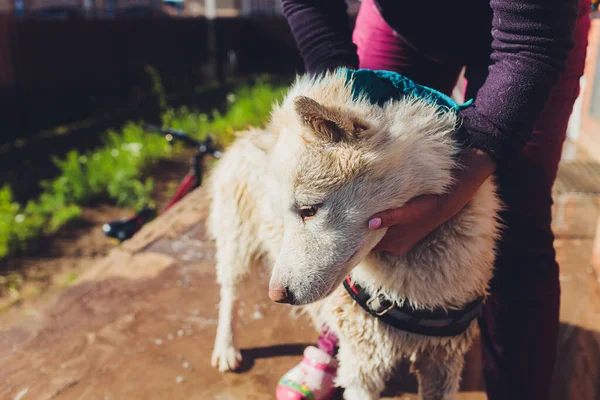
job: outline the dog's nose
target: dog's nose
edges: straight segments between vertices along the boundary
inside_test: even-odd
[[[269,287],[269,295],[270,299],[278,303],[290,303],[290,301],[291,297],[290,297],[286,288],[282,286],[278,287]]]

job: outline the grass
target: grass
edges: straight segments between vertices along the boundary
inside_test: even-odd
[[[141,123],[129,122],[119,130],[104,133],[101,147],[86,152],[70,151],[62,158],[52,158],[59,171],[58,176],[52,180],[41,182],[43,192],[39,197],[24,204],[15,201],[10,187],[6,185],[0,187],[0,259],[27,251],[39,237],[51,234],[81,215],[81,207],[99,202],[107,202],[121,206],[139,208],[145,205],[152,205],[153,180],[144,174],[148,167],[159,160],[170,157],[177,148],[173,148],[160,136],[147,133]],[[221,146],[227,146],[234,139],[234,132],[253,126],[261,126],[268,118],[273,102],[281,98],[284,88],[264,80],[259,80],[250,85],[242,85],[227,95],[228,108],[222,114],[215,110],[208,114],[195,112],[187,107],[171,109],[167,106],[160,81],[149,68],[149,75],[153,78],[155,93],[158,97],[160,106],[163,111],[162,120],[164,126],[183,130],[200,139],[211,133]]]

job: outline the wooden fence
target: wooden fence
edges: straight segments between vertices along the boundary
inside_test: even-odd
[[[143,99],[151,93],[151,82],[145,68],[151,65],[158,72],[168,93],[189,91],[210,79],[206,67],[209,61],[216,62],[220,71],[241,74],[268,72],[275,73],[293,73],[302,69],[302,62],[286,22],[281,16],[267,16],[251,18],[226,18],[209,21],[203,18],[119,18],[111,20],[38,20],[32,19],[16,20],[10,16],[0,16],[0,120],[2,124],[0,144],[17,136],[27,136],[58,125],[84,119],[117,109],[135,109]],[[211,55],[208,50],[209,23],[213,23],[217,47]],[[236,60],[236,71],[224,68],[232,58]]]

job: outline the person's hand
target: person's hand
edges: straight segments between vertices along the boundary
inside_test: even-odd
[[[480,150],[468,149],[461,154],[462,169],[456,171],[456,181],[453,187],[444,195],[425,195],[414,198],[400,208],[388,210],[375,214],[369,221],[369,229],[374,230],[390,227],[373,251],[386,251],[396,255],[404,255],[426,236],[442,224],[457,214],[472,198],[478,189],[495,170],[495,163],[490,156]]]

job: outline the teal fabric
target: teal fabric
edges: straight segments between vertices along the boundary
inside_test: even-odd
[[[345,75],[347,80],[353,82],[353,93],[356,98],[362,95],[366,96],[372,103],[381,105],[390,100],[398,100],[405,96],[411,95],[420,98],[424,99],[443,108],[451,109],[457,112],[471,105],[472,99],[460,105],[448,96],[431,88],[418,84],[406,77],[398,73],[389,71],[362,69],[354,70],[343,68],[339,72]]]

